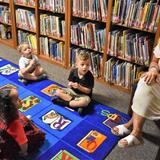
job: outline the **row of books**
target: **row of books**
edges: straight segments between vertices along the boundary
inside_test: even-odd
[[[153,46],[152,41],[150,38],[143,33],[141,32],[133,32],[133,30],[123,30],[118,29],[114,30],[109,33],[108,48],[108,54],[118,57],[123,58],[129,61],[130,61],[143,65],[149,65],[150,58],[149,55],[151,54],[149,54],[151,46]]]
[[[16,12],[16,23],[17,27],[23,28],[29,30],[34,31],[35,33],[36,29],[36,25],[35,14],[28,10],[21,9],[17,9]]]
[[[104,69],[105,69],[104,74],[105,81],[109,83],[118,85],[124,87],[128,89],[130,89],[134,83],[135,79],[136,79],[138,74],[141,70],[142,68],[139,66],[126,62],[118,60],[114,58],[112,58],[107,61],[106,61]]]
[[[65,13],[65,0],[39,0],[39,5],[40,9],[48,10],[51,11],[59,13]]]
[[[64,37],[65,33],[65,22],[63,16],[62,17],[60,16],[54,16],[45,14],[41,14],[40,17],[40,33],[44,35],[47,35],[59,37]]]
[[[31,34],[27,32],[21,31],[23,30],[18,30],[18,44],[22,43],[23,42],[27,42],[29,45],[33,50],[37,50],[37,49],[36,35],[35,34]]]
[[[11,15],[9,7],[7,6],[0,5],[0,22],[7,24],[11,24]]]
[[[106,21],[107,13],[107,8],[108,10],[107,6],[108,0],[88,0],[90,1],[82,0],[73,0],[72,3],[73,7],[72,5],[73,15],[76,16],[83,17],[93,19],[93,20]]]
[[[33,6],[35,6],[35,0],[14,0],[15,5],[16,3],[19,4]]]
[[[87,48],[102,52],[103,51],[105,30],[103,26],[102,26],[97,23],[93,23],[85,21],[73,21],[71,27],[71,43],[77,45]]]
[[[100,54],[95,53],[97,52],[92,52],[88,50],[80,48],[75,47],[71,47],[70,50],[70,58],[69,56],[70,62],[70,67],[75,67],[76,57],[76,55],[82,52],[88,52],[90,56],[91,60],[91,67],[90,69],[94,76],[97,77],[101,77],[102,73],[102,55]]]
[[[7,26],[2,24],[0,24],[0,38],[3,39],[11,39],[12,37],[11,30],[11,26]]]
[[[40,37],[40,53],[43,55],[50,57],[50,58],[60,62],[63,62],[64,60],[64,42],[62,42],[56,41],[52,39],[48,39],[48,37]]]
[[[151,31],[156,32],[160,15],[160,7],[157,0],[137,0],[135,1],[131,0],[115,0],[114,3],[112,19],[113,22],[123,24],[127,26],[136,27],[136,28],[145,29]]]

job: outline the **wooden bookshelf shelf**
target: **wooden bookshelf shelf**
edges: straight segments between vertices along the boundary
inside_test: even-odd
[[[91,17],[80,16],[73,14],[72,16],[76,18],[78,18],[88,20],[97,22],[106,23],[106,21],[94,19],[90,18]]]
[[[14,47],[14,39],[0,39],[0,43],[4,44],[11,47]]]
[[[13,24],[6,23],[2,21],[0,21],[0,24],[7,25],[7,26],[11,26]]]
[[[40,33],[41,36],[45,36],[49,38],[54,39],[56,40],[65,42],[65,38],[61,37],[52,36],[43,34]]]
[[[156,33],[153,31],[148,30],[139,28],[137,27],[132,26],[128,26],[123,24],[112,22],[113,25],[117,25],[123,27],[125,27],[130,29],[134,29],[140,31],[146,32],[154,34]]]
[[[43,59],[44,59],[50,63],[55,64],[61,67],[65,67],[65,64],[61,63],[63,62],[57,61],[54,59],[45,55],[41,54],[38,56]]]
[[[0,0],[0,4],[5,4],[9,5],[9,2],[1,1]]]
[[[108,53],[108,56],[117,58],[117,59],[131,63],[142,66],[146,64],[139,63],[134,60],[130,60],[126,58],[120,57],[122,56],[118,56],[110,55]],[[148,65],[145,66],[148,67]]]
[[[99,51],[94,49],[83,47],[85,46],[75,44],[73,43],[70,44],[84,49],[92,51],[102,53],[100,54],[104,54],[104,51]]]
[[[160,8],[159,4],[152,4],[152,2],[146,5],[147,0],[142,7],[149,5],[157,6],[152,8],[159,10],[159,11],[153,10],[147,18],[147,13],[141,13],[139,19],[133,19],[134,15],[130,13],[138,14],[145,10],[140,10],[137,13],[134,6],[135,5],[135,1],[125,10],[124,4],[119,1],[116,1],[119,5],[115,5],[115,1],[116,0],[102,0],[98,3],[89,1],[73,0],[65,0],[63,5],[59,0],[51,6],[45,1],[35,0],[35,6],[21,4],[17,3],[13,0],[8,1],[10,2],[0,1],[0,4],[5,6],[9,5],[11,12],[11,25],[8,26],[12,28],[12,40],[0,40],[0,43],[2,43],[16,48],[20,40],[27,39],[36,49],[36,54],[41,58],[51,63],[67,69],[74,65],[75,62],[73,62],[75,54],[81,51],[87,52],[91,55],[92,67],[92,72],[99,77],[94,79],[99,82],[125,92],[129,92],[132,84],[140,68],[148,67],[149,61],[153,54],[153,46],[155,46],[160,36],[160,15]],[[37,26],[35,31],[26,28],[23,23],[24,21],[31,22],[35,18],[34,26]],[[56,56],[63,60],[63,62],[58,61],[48,56],[51,55]],[[122,71],[127,70],[124,72],[132,77],[122,77]],[[121,75],[121,82],[128,80],[126,83],[120,83],[119,80],[118,74]],[[18,26],[17,24],[19,19],[22,20],[22,24]],[[138,24],[141,28],[132,26],[130,24]],[[122,12],[117,8],[118,6],[126,11]],[[132,13],[128,11],[133,7]],[[94,5],[96,7],[85,7]],[[32,23],[29,25],[26,23],[28,26],[32,26]],[[2,21],[0,24],[5,25]],[[118,84],[123,84],[123,86],[117,85]],[[150,28],[150,30],[144,29],[146,28]],[[55,36],[60,34],[60,37]],[[84,44],[82,45],[78,45],[76,44]],[[110,81],[115,83],[109,83]],[[16,16],[17,11],[18,15]]]
[[[18,3],[15,3],[16,6],[28,8],[35,9],[35,6],[26,5]]]
[[[45,9],[41,8],[39,8],[40,11],[49,12],[55,14],[66,14],[63,12],[56,12],[52,10]]]
[[[20,27],[17,26],[17,29],[23,30],[27,32],[30,32],[36,34],[36,31],[30,30]]]

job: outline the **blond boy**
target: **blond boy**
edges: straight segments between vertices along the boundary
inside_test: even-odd
[[[89,70],[90,66],[91,63],[89,54],[86,52],[82,51],[77,55],[76,60],[76,68],[72,70],[71,71],[68,79],[69,81],[68,85],[69,87],[70,88],[61,89],[56,91],[55,95],[59,97],[56,99],[52,99],[53,103],[74,108],[79,107],[83,107],[81,108],[88,106],[89,102],[90,104],[92,94],[92,90],[94,86],[94,78],[92,74]]]

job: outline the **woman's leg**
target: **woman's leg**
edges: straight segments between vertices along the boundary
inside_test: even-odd
[[[125,128],[128,128],[126,129],[131,130],[133,127],[133,116],[127,123],[123,124]],[[115,127],[111,129],[117,134],[115,135],[119,135],[119,128],[115,126]]]
[[[133,128],[131,133],[129,134],[135,136],[137,138],[141,138],[142,134],[142,129],[145,119],[145,118],[139,115],[134,112],[133,113],[132,118],[133,124]],[[120,139],[119,144],[123,144],[125,146],[129,145],[128,144],[127,140],[125,138],[121,140]]]
[[[134,112],[133,113],[133,117],[132,115],[133,119],[133,129],[131,133],[133,135],[137,137],[141,137],[142,133],[142,129],[145,119],[145,118],[139,115]]]

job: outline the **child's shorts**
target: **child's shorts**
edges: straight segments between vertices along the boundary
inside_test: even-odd
[[[86,103],[88,103],[89,104],[91,100],[89,96],[84,94],[80,94],[76,93],[73,89],[69,88],[62,88],[62,89],[65,93],[70,95],[70,96],[74,98],[75,101],[78,101],[82,99],[85,99]]]

